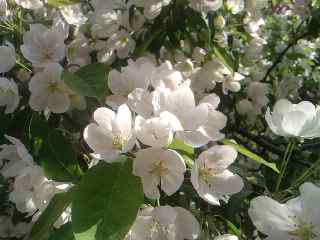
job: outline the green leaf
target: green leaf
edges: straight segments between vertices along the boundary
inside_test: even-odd
[[[56,230],[50,235],[49,240],[75,240],[75,238],[73,234],[72,227],[72,222],[71,224],[70,222],[65,224],[58,229]]]
[[[107,84],[107,75],[108,69],[105,65],[98,63],[87,65],[79,69],[77,72],[73,73],[66,71],[64,72],[62,77],[66,84],[74,91],[78,94],[84,96],[91,97],[95,97],[101,99],[105,97],[108,91]]]
[[[44,141],[39,152],[39,158],[43,167],[47,177],[53,180],[58,181],[77,181],[82,174],[81,168],[80,168],[75,151],[74,151],[71,143],[63,136],[61,132],[55,130],[48,133],[48,137]]]
[[[194,148],[189,145],[185,144],[183,140],[175,138],[171,144],[170,144],[168,148],[179,151],[179,152],[183,152],[188,155],[191,156],[195,155],[194,154]]]
[[[189,145],[185,144],[182,139],[174,139],[172,143],[168,146],[168,148],[176,151],[184,158],[185,162],[186,163],[188,167],[192,168],[193,164],[194,164],[193,160],[192,160],[194,156],[194,148]]]
[[[30,237],[30,239],[35,240],[43,240],[48,239],[50,232],[53,228],[53,225],[61,215],[64,211],[70,204],[72,199],[73,189],[69,191],[64,193],[59,193],[54,196],[45,210],[33,226]]]
[[[81,0],[48,0],[48,2],[47,2],[49,6],[54,7],[62,7],[68,5],[76,4],[81,2]]]
[[[227,67],[232,71],[235,72],[237,71],[238,66],[236,66],[236,62],[233,58],[225,49],[218,46],[215,46],[214,49],[214,53],[217,58]]]
[[[134,221],[144,198],[142,187],[140,179],[132,174],[132,162],[128,160],[124,163],[118,163],[108,164],[102,162],[88,171],[78,186],[75,192],[72,203],[72,219],[73,229],[76,240],[122,240],[128,232]]]
[[[231,141],[232,140],[225,139],[227,140],[223,140],[223,143],[227,145],[233,146],[237,151],[251,159],[259,163],[268,167],[274,171],[278,173],[280,173],[280,172],[275,163],[272,163],[265,160],[261,157],[254,153],[253,153],[244,147],[238,144]]]

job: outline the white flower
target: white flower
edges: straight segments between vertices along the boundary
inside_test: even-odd
[[[15,0],[16,4],[23,7],[23,8],[35,10],[35,9],[39,9],[39,8],[43,7],[43,4],[41,0]]]
[[[13,192],[10,192],[9,199],[15,204],[17,209],[21,212],[29,213],[29,216],[33,215],[37,210],[43,211],[46,207],[53,196],[57,191],[54,184],[47,179],[44,175],[44,173],[41,167],[36,165],[35,165],[24,168],[20,175],[15,177],[13,188]],[[41,214],[39,213],[33,216],[34,220]]]
[[[16,83],[12,80],[7,80],[9,79],[0,77],[0,107],[3,106],[5,107],[5,114],[13,113],[18,106],[19,105],[20,97],[18,91],[18,87]]]
[[[111,35],[112,36],[108,39],[107,44],[108,48],[115,50],[117,55],[120,59],[123,59],[129,56],[129,54],[133,52],[135,48],[136,44],[134,40],[131,37],[129,33],[122,29],[122,30],[119,31]]]
[[[109,74],[108,81],[108,85],[113,95],[107,97],[106,102],[109,105],[114,105],[119,106],[127,101],[127,96],[133,91],[137,88],[143,89],[147,89],[149,85],[150,81],[149,79],[152,72],[155,67],[153,63],[145,58],[140,58],[135,61],[128,60],[128,66],[121,68],[121,72],[115,70],[111,70]],[[118,100],[119,102],[114,101]]]
[[[189,6],[195,10],[200,12],[204,12],[207,13],[211,11],[215,11],[222,7],[223,3],[223,1],[221,0],[189,0]]]
[[[67,5],[62,7],[60,10],[61,13],[66,22],[71,25],[80,26],[84,24],[87,20],[87,18],[83,13],[81,8],[81,4],[74,4],[70,5]]]
[[[228,9],[230,9],[233,14],[237,14],[242,11],[244,10],[245,2],[244,0],[227,0],[226,5]]]
[[[153,94],[148,91],[144,89],[136,88],[133,92],[128,95],[128,106],[135,112],[145,118],[149,118],[152,116],[154,108],[152,103],[153,99]]]
[[[116,11],[111,11],[99,10],[99,9],[94,12],[94,14],[91,19],[92,24],[91,31],[92,34],[94,38],[106,38],[111,36],[118,31],[120,24],[119,26],[120,20],[120,13]]]
[[[237,153],[235,149],[229,146],[221,146],[217,145],[212,147],[208,150],[201,153],[197,160],[196,160],[192,169],[191,177],[191,181],[193,186],[196,190],[199,196],[211,204],[216,205],[220,205],[219,199],[225,199],[225,196],[236,193],[240,192],[244,185],[241,177],[233,173],[227,169],[235,160],[237,156]]]
[[[0,171],[1,175],[2,175],[6,178],[13,177],[15,177],[22,173],[25,168],[34,164],[32,156],[29,153],[25,147],[21,142],[21,141],[13,137],[5,135],[6,139],[10,141],[10,145],[5,144],[0,146],[1,151],[0,152],[0,161],[3,166]]]
[[[320,137],[320,106],[314,106],[311,102],[303,101],[298,104],[293,104],[286,99],[282,99],[277,101],[273,109],[272,113],[268,107],[265,118],[269,126],[273,133],[280,136],[289,137],[298,137],[311,139],[313,138]]]
[[[261,108],[267,105],[269,101],[267,94],[269,93],[269,86],[268,84],[254,81],[252,82],[250,82],[248,87],[247,94],[248,98],[252,100],[254,104],[258,111],[258,112],[261,111]]]
[[[98,159],[107,161],[108,162],[112,162],[116,161],[119,154],[129,152],[133,147],[135,143],[135,139],[134,134],[132,130],[132,116],[130,110],[127,105],[121,105],[118,110],[117,114],[113,111],[107,108],[102,107],[97,109],[94,113],[93,118],[95,122],[88,125],[85,129],[83,135],[85,140],[90,147],[94,152],[93,156]]]
[[[53,63],[53,62],[57,63],[65,57],[65,46],[64,42],[65,36],[58,30],[54,28],[53,29],[49,29],[43,25],[39,24],[30,25],[30,31],[26,32],[23,37],[23,41],[24,43],[21,47],[21,51],[25,58],[29,60],[34,66],[39,67],[43,67],[49,63]]]
[[[35,74],[29,83],[29,89],[31,93],[29,103],[32,109],[36,111],[42,111],[48,109],[54,113],[63,113],[67,111],[70,107],[70,100],[68,92],[69,90],[61,78],[61,76],[63,69],[60,65],[56,64],[50,64],[41,72]]]
[[[160,197],[159,187],[169,196],[175,193],[179,189],[183,182],[184,178],[184,172],[186,171],[186,167],[183,158],[176,152],[172,150],[166,150],[159,148],[149,148],[138,151],[136,154],[136,158],[133,163],[133,171],[134,175],[141,177],[144,192],[147,197],[153,199],[159,199]]]
[[[135,222],[132,227],[125,239],[128,240],[162,240],[166,239],[175,240],[194,240],[199,238],[200,232],[200,226],[196,218],[188,211],[180,207],[162,206],[155,208],[149,207],[141,210],[138,215]]]
[[[5,73],[9,71],[15,66],[16,62],[16,56],[14,47],[11,45],[7,46],[3,45],[4,46],[0,46],[0,73]]]
[[[182,130],[182,126],[176,116],[168,112],[162,112],[159,117],[149,118],[151,119],[145,119],[141,116],[137,116],[135,120],[135,132],[137,137],[143,144],[154,147],[166,147],[171,143],[173,139],[174,131],[178,130]]]
[[[311,183],[305,183],[299,187],[301,195],[282,204],[266,196],[260,196],[252,200],[250,206],[248,213],[253,223],[257,228],[260,231],[268,236],[267,240],[304,240],[319,239],[320,233],[320,209],[318,206],[320,199],[320,189]]]
[[[221,235],[214,238],[214,240],[238,240],[238,237],[234,235],[228,234],[223,234],[225,235]]]
[[[162,8],[163,7],[168,5],[171,1],[172,0],[151,0],[147,1],[144,1],[144,15],[147,19],[151,20],[155,18],[160,15]]]
[[[80,33],[76,37],[67,47],[67,58],[70,66],[71,65],[84,66],[89,64],[91,63],[91,59],[90,55],[91,49],[89,45],[89,41],[84,35]]]
[[[219,132],[220,130],[225,127],[227,119],[224,114],[216,110],[215,110],[219,103],[219,98],[214,94],[210,95],[202,100],[199,105],[196,105],[194,95],[187,83],[185,83],[176,90],[172,91],[166,88],[157,88],[153,95],[153,105],[155,114],[159,114],[163,111],[167,111],[175,115],[179,120],[183,128],[183,131],[177,131],[177,137],[183,139],[185,143],[195,147],[200,147],[206,144],[210,141],[215,141],[223,138],[225,136]]]
[[[183,77],[182,73],[174,69],[170,61],[165,61],[151,73],[150,81],[153,87],[155,88],[160,87],[164,88],[168,88],[172,90],[176,90],[183,81]]]

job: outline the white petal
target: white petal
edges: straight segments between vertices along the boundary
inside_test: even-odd
[[[182,240],[186,239],[188,240],[192,240],[197,239],[200,235],[200,226],[196,218],[188,211],[180,207],[176,207],[173,209],[175,209],[177,213],[176,222],[175,224],[177,229],[177,234],[180,238]]]

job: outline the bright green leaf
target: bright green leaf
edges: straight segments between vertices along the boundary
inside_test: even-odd
[[[48,239],[50,232],[53,228],[53,225],[61,215],[64,211],[70,204],[72,199],[73,189],[69,191],[64,193],[59,193],[54,196],[45,210],[33,226],[30,237],[30,239],[35,240],[43,240]]]
[[[105,97],[108,91],[107,84],[107,74],[108,70],[106,66],[102,64],[98,63],[87,65],[79,69],[77,72],[73,73],[66,71],[64,72],[62,77],[66,84],[74,91],[78,94],[83,96],[94,97],[101,99]]]
[[[72,219],[73,229],[76,240],[122,240],[130,229],[136,217],[138,210],[143,202],[143,191],[140,179],[132,174],[131,161],[128,160],[124,163],[115,163],[111,164],[101,163],[89,170],[80,183],[75,192],[72,204]]]
[[[169,145],[169,148],[175,150],[179,151],[183,151],[186,154],[190,156],[193,156],[194,154],[194,148],[189,145],[186,144],[180,139],[175,138],[173,142]]]
[[[227,139],[223,141],[224,144],[232,146],[239,152],[242,154],[255,161],[270,168],[274,171],[278,173],[280,173],[280,172],[275,163],[272,163],[265,160],[261,157],[254,153],[253,153],[244,147]]]
[[[48,137],[44,141],[39,152],[39,158],[44,169],[47,177],[54,180],[59,181],[76,181],[81,176],[82,172],[77,159],[76,153],[75,153],[71,143],[63,136],[61,132],[56,130],[49,132]]]

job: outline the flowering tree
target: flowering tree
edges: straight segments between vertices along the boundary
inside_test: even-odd
[[[220,240],[255,239],[282,240],[320,240],[320,165],[320,94],[320,0],[42,0],[0,0],[0,239],[13,240],[181,240],[211,239]]]

